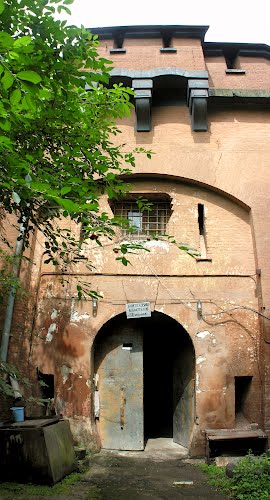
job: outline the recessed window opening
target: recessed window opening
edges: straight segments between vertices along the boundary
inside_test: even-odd
[[[176,53],[177,51],[177,49],[172,46],[172,37],[171,33],[167,32],[164,32],[162,35],[163,46],[160,50],[161,53]]]
[[[127,221],[127,229],[123,229],[123,234],[128,235],[134,238],[140,238],[157,235],[162,235],[166,233],[166,227],[171,215],[171,205],[170,200],[154,198],[146,194],[142,196],[149,202],[150,207],[140,211],[134,195],[134,200],[124,200],[120,202],[116,202],[112,207],[115,217],[121,217]],[[136,195],[138,198],[140,195]]]
[[[200,257],[202,258],[206,258],[207,256],[206,238],[205,223],[205,209],[203,204],[199,203],[198,206],[198,217],[199,235],[200,253]]]
[[[124,39],[124,37],[123,33],[119,32],[119,34],[118,32],[114,38],[114,48],[117,49],[122,49],[123,47]]]
[[[54,397],[54,376],[53,374],[49,374],[43,373],[37,368],[37,377],[40,383],[41,390],[42,396],[45,399],[53,399]]]
[[[169,48],[171,47],[171,43],[172,37],[168,34],[164,34],[163,37],[163,48]]]
[[[227,69],[239,69],[239,64],[238,53],[234,50],[227,49],[224,53],[225,62],[226,62]]]
[[[226,63],[227,69],[235,69],[235,57],[225,57],[225,61]]]
[[[110,49],[110,54],[125,54],[127,49],[123,48],[124,41],[124,37],[123,33],[116,33],[116,34],[113,41],[113,48]]]
[[[245,408],[250,389],[251,388],[252,376],[236,376],[235,379],[235,413],[236,417],[240,415],[245,415]]]

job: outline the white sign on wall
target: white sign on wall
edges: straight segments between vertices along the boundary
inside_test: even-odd
[[[137,303],[127,303],[126,306],[126,311],[127,319],[145,317],[151,317],[151,313],[150,302],[139,302]]]

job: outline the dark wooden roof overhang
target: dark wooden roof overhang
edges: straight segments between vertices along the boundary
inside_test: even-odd
[[[117,46],[122,46],[124,39],[130,38],[135,39],[161,38],[165,43],[168,43],[168,39],[175,38],[188,38],[199,39],[203,41],[209,26],[191,25],[137,25],[133,26],[121,26],[103,27],[89,28],[93,35],[98,35],[100,40],[115,40]]]
[[[243,43],[221,42],[203,42],[202,44],[203,50],[205,57],[216,57],[223,56],[231,58],[238,56],[253,57],[270,59],[270,46],[266,44],[250,43]]]

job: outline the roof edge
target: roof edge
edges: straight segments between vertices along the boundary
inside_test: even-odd
[[[93,35],[97,35],[101,39],[113,39],[121,34],[122,37],[127,38],[161,38],[165,36],[180,38],[199,38],[202,42],[209,27],[210,26],[198,25],[133,25],[129,26],[121,26],[101,27],[89,28]]]
[[[270,45],[259,43],[250,43],[228,42],[203,42],[203,49],[205,56],[215,57],[224,54],[228,54],[232,53],[244,56],[259,57],[264,57],[270,59]]]

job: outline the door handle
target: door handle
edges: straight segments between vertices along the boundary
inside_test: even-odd
[[[126,400],[125,393],[125,389],[126,388],[122,387],[120,393],[120,426],[122,430],[123,430],[125,422],[125,410]]]

